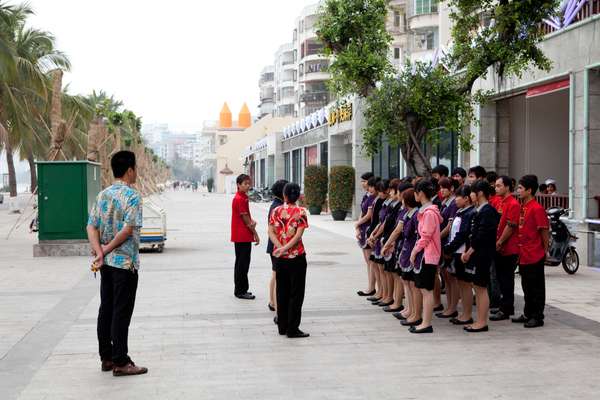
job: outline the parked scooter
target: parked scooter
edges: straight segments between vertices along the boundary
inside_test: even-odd
[[[248,195],[249,201],[254,202],[263,202],[263,199],[261,193],[256,188],[252,188],[248,191]]]
[[[557,266],[562,263],[563,269],[569,274],[575,274],[579,267],[579,257],[575,247],[575,243],[578,238],[572,234],[564,222],[560,218],[568,213],[569,209],[557,208],[549,208],[546,212],[550,220],[551,235],[549,247],[549,256],[546,260],[545,264],[549,266]]]

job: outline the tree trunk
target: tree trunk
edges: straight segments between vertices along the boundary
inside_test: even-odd
[[[407,165],[409,174],[414,176],[429,177],[431,173],[431,164],[425,153],[421,147],[427,131],[424,127],[420,125],[416,119],[412,116],[408,116],[406,120],[407,124],[406,124],[409,135],[406,143],[400,144],[402,155]]]
[[[52,137],[52,141],[48,159],[51,161],[60,160],[64,160],[64,155],[62,148],[66,134],[66,124],[62,117],[62,83],[63,71],[59,69],[52,72],[53,76],[53,83],[51,103],[50,118]]]
[[[14,163],[12,146],[10,142],[8,132],[5,132],[4,137],[4,146],[6,154],[7,164],[8,169],[9,181],[10,197],[17,197],[17,190],[16,173]]]
[[[37,174],[34,156],[31,150],[29,150],[27,154],[27,160],[29,164],[30,168],[30,187],[31,193],[35,193],[35,192],[37,188]]]

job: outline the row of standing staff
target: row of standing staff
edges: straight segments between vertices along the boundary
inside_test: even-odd
[[[529,329],[544,325],[545,287],[544,263],[548,247],[549,234],[548,220],[544,209],[534,198],[539,186],[536,175],[524,175],[518,182],[507,176],[498,176],[478,166],[467,171],[457,167],[449,178],[447,167],[439,166],[433,169],[433,179],[408,178],[388,180],[376,178],[370,172],[362,175],[362,185],[366,192],[362,201],[362,215],[355,225],[357,239],[362,250],[368,273],[368,289],[357,293],[389,313],[416,334],[433,332],[433,316],[459,326],[472,333],[489,331],[488,321],[511,320]],[[514,319],[514,275],[518,264],[525,300],[524,313]],[[493,280],[499,286],[500,298],[490,314],[490,284]],[[442,287],[446,295],[446,308],[441,302]],[[521,202],[514,197],[514,188]],[[473,313],[474,302],[476,306],[475,319]]]

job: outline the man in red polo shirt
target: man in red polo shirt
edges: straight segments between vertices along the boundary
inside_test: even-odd
[[[520,203],[512,196],[513,188],[512,178],[505,176],[500,176],[495,183],[495,187],[497,202],[496,207],[501,216],[500,222],[498,226],[496,246],[495,269],[501,295],[499,311],[497,313],[490,316],[490,320],[495,321],[508,320],[514,313],[514,276],[519,254],[518,237],[518,227],[520,212]]]
[[[548,248],[549,238],[549,224],[545,209],[533,198],[539,186],[537,176],[533,175],[525,175],[520,179],[517,191],[522,201],[519,222],[518,234],[519,254],[519,268],[525,301],[524,312],[520,317],[511,319],[516,323],[523,323],[526,328],[540,327],[544,325],[545,287],[544,263]]]
[[[251,218],[249,207],[249,200],[247,194],[251,186],[251,179],[248,175],[242,174],[236,178],[237,188],[237,192],[232,202],[231,240],[234,244],[235,249],[234,288],[234,294],[237,298],[249,300],[255,299],[255,296],[249,291],[248,274],[251,258],[251,246],[252,242],[259,246],[260,240],[255,228],[257,223]]]

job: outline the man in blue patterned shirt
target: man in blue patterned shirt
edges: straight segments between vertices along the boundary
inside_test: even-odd
[[[100,268],[101,280],[100,290],[101,300],[98,318],[97,331],[102,371],[113,371],[113,376],[136,375],[147,373],[147,368],[136,366],[128,355],[128,331],[134,307],[138,282],[139,256],[139,236],[142,223],[142,200],[140,194],[131,187],[137,180],[135,154],[129,151],[118,151],[111,159],[111,167],[116,180],[111,186],[100,192],[89,216],[87,230],[94,257],[94,265]]]

